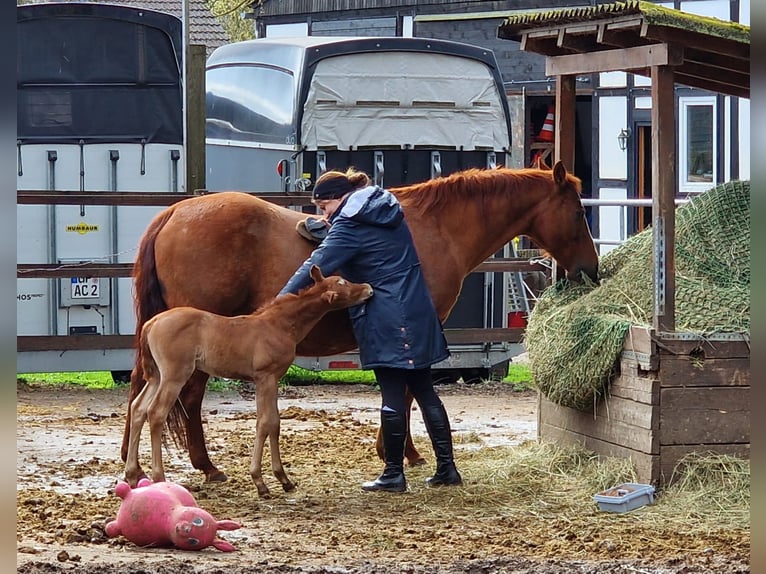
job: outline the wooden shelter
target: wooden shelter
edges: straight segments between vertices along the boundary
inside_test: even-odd
[[[715,340],[675,331],[675,204],[677,180],[675,94],[676,83],[739,97],[750,98],[750,27],[685,13],[648,2],[630,1],[596,6],[512,15],[499,26],[498,37],[518,41],[522,50],[546,55],[546,74],[556,78],[555,143],[554,156],[574,166],[575,76],[619,70],[651,78],[652,197],[654,266],[653,321],[652,329],[634,328],[627,338],[621,361],[621,375],[610,384],[610,395],[591,413],[556,405],[541,396],[538,414],[538,436],[569,442],[577,441],[600,454],[631,457],[641,480],[654,483],[668,480],[675,463],[689,451],[710,451],[749,456],[749,392],[750,388],[749,337],[736,334]]]

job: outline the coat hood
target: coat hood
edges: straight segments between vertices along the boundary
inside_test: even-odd
[[[363,223],[383,227],[396,227],[400,225],[404,216],[400,204],[394,195],[378,186],[369,186],[353,192],[331,218],[333,222],[338,218],[344,218]]]

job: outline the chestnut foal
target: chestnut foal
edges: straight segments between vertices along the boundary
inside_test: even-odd
[[[140,339],[141,352],[147,383],[130,407],[130,432],[125,471],[126,481],[133,487],[144,474],[138,462],[139,439],[144,422],[148,419],[151,433],[152,479],[156,482],[165,480],[162,456],[162,433],[171,409],[195,370],[214,376],[255,382],[257,417],[255,442],[249,470],[261,498],[269,497],[269,490],[263,481],[261,469],[263,449],[267,436],[270,441],[272,470],[286,492],[295,488],[283,469],[279,451],[280,418],[277,401],[279,380],[286,372],[296,357],[296,346],[327,312],[359,304],[370,298],[374,292],[369,284],[355,284],[337,276],[325,277],[315,265],[310,271],[314,284],[297,294],[278,297],[250,315],[226,317],[190,307],[176,307],[156,315],[143,326]]]

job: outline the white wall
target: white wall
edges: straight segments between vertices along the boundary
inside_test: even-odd
[[[617,137],[622,129],[627,127],[627,119],[626,98],[622,96],[599,97],[599,177],[603,179],[627,179],[627,152],[619,149]]]

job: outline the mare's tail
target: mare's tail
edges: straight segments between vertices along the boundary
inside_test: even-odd
[[[163,228],[174,212],[172,206],[158,214],[150,223],[140,241],[132,272],[134,288],[134,305],[136,320],[135,345],[136,352],[134,368],[131,374],[131,379],[125,431],[121,451],[122,459],[126,460],[130,425],[130,405],[146,384],[142,366],[141,332],[144,325],[150,318],[168,308],[163,298],[161,285],[156,271],[155,250],[156,237]]]

